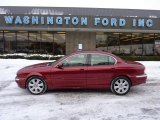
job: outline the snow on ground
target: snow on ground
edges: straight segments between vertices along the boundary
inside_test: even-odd
[[[17,70],[25,66],[36,63],[43,62],[45,61],[35,60],[11,59],[0,59],[0,120],[160,120],[160,81],[159,77],[160,73],[160,62],[149,62],[145,61],[141,62],[146,66],[146,72],[148,76],[147,83],[138,86],[132,87],[130,91],[127,95],[123,96],[117,96],[113,94],[109,91],[99,90],[58,90],[50,91],[42,95],[37,95],[39,96],[32,95],[25,90],[18,87],[14,80]]]

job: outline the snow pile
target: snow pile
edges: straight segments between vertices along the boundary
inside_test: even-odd
[[[52,59],[55,58],[55,59],[65,56],[63,55],[57,55],[43,54],[34,54],[20,53],[16,53],[12,54],[0,54],[0,58],[18,58],[29,59],[35,57],[46,58],[50,59],[51,57]]]
[[[140,62],[146,66],[146,72],[148,76],[147,83],[138,86],[132,87],[130,92],[124,96],[117,96],[113,94],[109,91],[95,90],[58,90],[50,91],[43,95],[32,95],[25,90],[17,87],[17,86],[14,80],[17,70],[25,66],[46,61],[35,60],[13,59],[0,59],[0,116],[0,120],[160,120],[160,81],[159,77],[160,71],[160,62],[145,62],[147,61]]]

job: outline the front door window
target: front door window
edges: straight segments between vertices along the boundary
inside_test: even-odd
[[[80,66],[85,66],[86,64],[87,54],[78,54],[80,55],[76,55],[69,57],[71,58],[67,58],[67,59],[63,61],[63,66],[66,67]]]

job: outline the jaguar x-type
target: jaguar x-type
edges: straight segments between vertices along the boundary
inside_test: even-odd
[[[130,89],[131,86],[133,86],[144,83],[146,82],[147,76],[144,71],[145,71],[145,67],[141,64],[142,63],[125,61],[113,54],[107,52],[97,51],[83,51],[79,52],[76,52],[66,56],[54,62],[50,62],[38,64],[33,65],[25,67],[19,70],[15,79],[19,87],[24,88],[26,88],[30,93],[35,94],[35,95],[44,93],[46,90],[59,89],[109,89],[115,94],[120,95],[124,95],[128,93]]]

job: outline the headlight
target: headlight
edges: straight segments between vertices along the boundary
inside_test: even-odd
[[[16,76],[15,81],[19,81],[19,78],[17,77]]]

